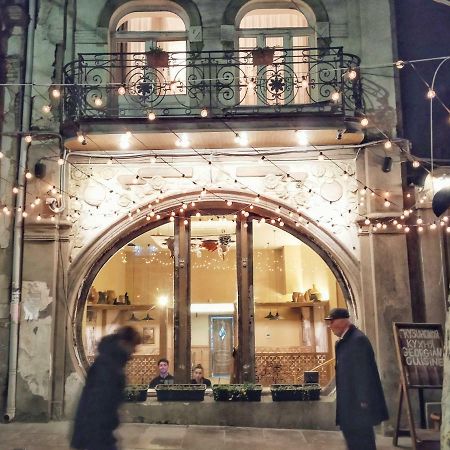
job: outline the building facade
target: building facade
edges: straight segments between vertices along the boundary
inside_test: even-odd
[[[0,375],[5,394],[2,400],[7,419],[70,417],[98,337],[131,320],[142,331],[145,343],[129,371],[135,383],[147,380],[158,357],[169,355],[176,379],[188,382],[193,364],[201,362],[217,380],[231,376],[231,352],[235,348],[238,381],[297,382],[306,370],[320,365],[324,383],[332,378],[333,343],[321,320],[329,307],[345,305],[373,343],[391,412],[395,414],[398,373],[391,322],[416,320],[443,323],[446,309],[445,221],[437,222],[431,210],[432,190],[426,186],[421,192],[407,184],[405,164],[414,160],[407,141],[399,134],[396,39],[390,2],[334,1],[132,1],[94,2],[69,0],[58,5],[48,2],[9,6],[2,33],[2,192],[1,307],[2,339]],[[423,288],[418,296],[410,291],[419,273]]]

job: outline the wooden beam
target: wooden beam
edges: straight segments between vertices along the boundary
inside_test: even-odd
[[[244,221],[237,221],[236,230],[236,242],[238,301],[238,361],[240,362],[238,370],[238,380],[241,382],[255,382],[255,336],[254,313],[253,282],[253,259],[252,222],[248,222]]]
[[[184,224],[184,218],[176,217],[174,223],[174,326],[174,375],[177,383],[188,383],[191,377],[191,358],[190,354],[191,334],[190,295],[190,224]]]

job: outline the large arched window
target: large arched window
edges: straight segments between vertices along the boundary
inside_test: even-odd
[[[255,9],[244,11],[237,17],[238,45],[240,50],[248,50],[267,47],[275,49],[274,57],[275,65],[273,70],[254,66],[248,66],[244,69],[247,79],[259,80],[259,86],[266,86],[270,84],[270,77],[283,80],[284,87],[283,92],[260,92],[253,95],[247,95],[241,100],[243,104],[251,105],[260,102],[268,104],[299,103],[309,103],[311,96],[306,87],[309,77],[309,68],[305,56],[306,49],[316,46],[315,21],[313,17],[309,12],[308,17],[299,10],[288,7],[284,8],[282,4],[276,8],[270,8],[261,3],[261,7],[255,4]],[[298,89],[298,80],[302,80],[302,89]]]
[[[174,12],[166,10],[152,10],[150,11],[138,11],[130,12],[122,17],[114,24],[111,39],[112,52],[120,53],[122,72],[120,78],[123,83],[132,85],[151,80],[158,80],[159,85],[164,86],[165,95],[170,96],[176,92],[170,86],[182,86],[176,90],[177,94],[185,94],[186,70],[186,53],[188,49],[187,32],[187,26],[184,20]],[[168,63],[168,67],[162,66],[151,73],[138,61],[145,61],[145,53],[153,49],[160,49],[171,54]]]

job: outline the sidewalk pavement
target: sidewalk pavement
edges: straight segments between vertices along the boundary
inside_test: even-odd
[[[117,432],[122,450],[278,450],[345,450],[345,445],[340,432],[332,431],[255,428],[247,428],[219,426],[194,426],[134,424],[123,424]],[[69,450],[68,437],[70,430],[71,422],[52,422],[48,423],[22,423],[0,424],[0,450]],[[377,450],[393,450],[392,438],[377,436]],[[409,438],[402,438],[399,448],[412,449],[411,442]]]

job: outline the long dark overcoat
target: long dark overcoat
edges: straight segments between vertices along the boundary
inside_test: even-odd
[[[124,368],[129,356],[123,348],[119,346],[118,336],[113,334],[103,337],[98,347],[98,355],[88,372],[86,382],[79,402],[74,424],[71,446],[76,449],[95,448],[105,448],[112,447],[116,440],[112,432],[119,426],[118,408],[123,400],[124,394],[125,379]]]
[[[336,417],[336,424],[343,429],[351,429],[372,426],[388,419],[388,413],[381,383],[372,347],[367,336],[352,324],[343,338],[336,342],[336,390],[337,394]],[[367,404],[367,409],[361,406],[362,401]]]

